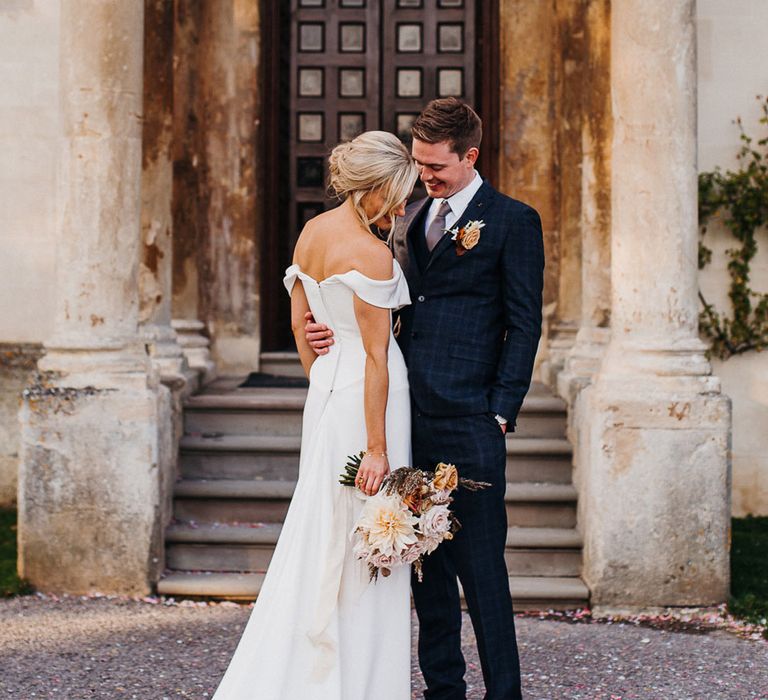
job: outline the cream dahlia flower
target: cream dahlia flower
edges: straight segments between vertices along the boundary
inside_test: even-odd
[[[375,496],[371,497],[364,506],[358,522],[358,529],[366,532],[369,546],[386,555],[397,555],[408,545],[417,541],[417,536],[414,528],[418,522],[416,518],[397,495],[388,496],[380,492]]]

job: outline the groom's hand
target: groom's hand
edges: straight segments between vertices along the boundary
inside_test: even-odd
[[[503,417],[498,414],[490,413],[490,414],[499,425],[500,428],[503,435],[506,435],[507,431],[507,420]]]
[[[306,324],[305,325],[305,336],[309,345],[310,345],[317,355],[323,355],[329,353],[329,346],[334,343],[333,336],[333,332],[326,325],[315,322],[312,312],[308,311],[305,315]]]

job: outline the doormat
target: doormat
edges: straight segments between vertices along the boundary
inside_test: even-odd
[[[308,380],[304,377],[299,377],[281,376],[258,372],[253,372],[248,375],[245,381],[238,386],[238,388],[305,388],[309,385]]]

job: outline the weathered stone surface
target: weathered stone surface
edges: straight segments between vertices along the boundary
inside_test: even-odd
[[[144,40],[142,157],[142,197],[141,220],[142,244],[139,280],[140,300],[139,319],[145,326],[170,327],[171,318],[172,244],[172,217],[171,206],[173,194],[172,131],[173,103],[173,38],[174,26],[173,5],[161,0],[145,3]]]
[[[215,3],[179,3],[177,11],[177,50],[174,133],[180,147],[176,155],[176,201],[174,205],[174,318],[202,320],[212,341],[212,355],[221,372],[239,373],[257,369],[260,349],[259,330],[259,266],[258,227],[263,211],[257,195],[264,172],[258,167],[259,119],[261,100],[258,81],[260,68],[259,4],[236,0],[227,0]]]
[[[599,367],[609,335],[610,313],[610,227],[611,193],[610,170],[612,125],[610,101],[610,6],[608,0],[592,0],[585,9],[583,21],[585,56],[579,67],[578,77],[566,78],[578,83],[582,100],[582,118],[580,124],[581,163],[579,222],[577,235],[581,238],[580,260],[581,264],[579,327],[574,343],[564,360],[564,368],[557,378],[558,392],[572,403],[576,393],[588,383]]]
[[[585,456],[579,466],[579,514],[584,536],[584,577],[591,590],[593,604],[638,606],[665,605],[711,605],[726,601],[729,591],[730,480],[729,459],[729,400],[720,394],[680,396],[669,406],[670,395],[632,386],[632,403],[625,401],[625,394],[611,394],[598,385],[586,388],[579,397],[592,419],[589,425],[582,425],[580,450]]]
[[[558,197],[556,124],[555,21],[554,3],[507,0],[500,4],[501,108],[502,131],[500,140],[499,187],[506,194],[529,203],[539,211],[542,219],[547,264],[545,272],[545,306],[557,299],[560,262],[560,230]]]
[[[163,526],[170,521],[172,506],[172,487],[176,474],[178,445],[182,432],[181,398],[186,389],[188,367],[175,331],[171,325],[172,276],[173,122],[173,83],[174,5],[163,0],[145,1],[144,32],[143,104],[141,210],[141,261],[139,271],[139,317],[141,332],[153,366],[160,376],[163,386],[158,388],[158,464],[161,500],[153,532],[153,551],[163,552],[162,536]]]
[[[504,121],[500,167],[501,187],[509,193],[535,205],[543,217],[547,263],[545,274],[545,328],[537,364],[540,379],[553,387],[575,342],[583,313],[589,326],[607,326],[609,301],[609,239],[610,181],[609,166],[611,133],[610,100],[609,4],[607,0],[565,0],[552,3],[502,3],[502,117]],[[583,337],[580,354],[593,354],[591,345]]]
[[[29,388],[22,409],[22,465],[19,489],[19,550],[20,574],[43,590],[75,593],[102,592],[147,593],[159,572],[159,488],[157,430],[159,422],[157,394],[144,386],[73,388],[39,385]]]

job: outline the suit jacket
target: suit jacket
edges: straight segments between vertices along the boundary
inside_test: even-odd
[[[456,224],[462,226],[471,220],[481,220],[485,223],[476,246],[459,257],[456,252],[456,244],[447,233],[429,254],[424,241],[424,218],[432,200],[428,198],[411,204],[397,225],[391,240],[392,249],[408,280],[412,304],[401,310],[398,340],[408,366],[412,397],[419,410],[428,415],[455,416],[492,412],[504,416],[512,429],[530,383],[535,356],[541,332],[544,257],[541,223],[538,213],[529,206],[499,193],[485,181]]]

